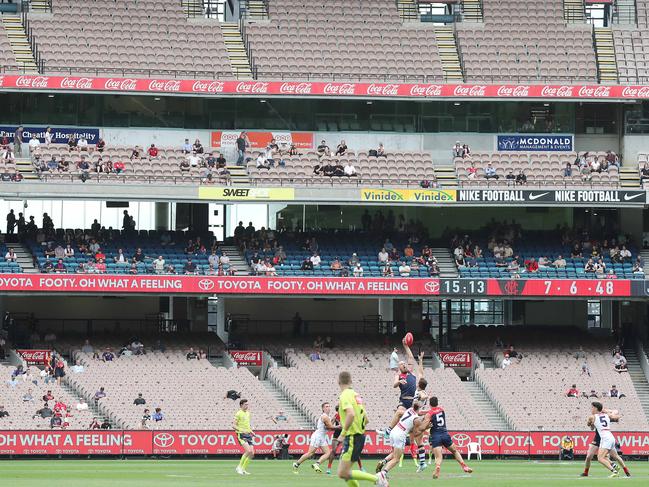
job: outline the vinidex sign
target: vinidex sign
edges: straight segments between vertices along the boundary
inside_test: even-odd
[[[236,455],[243,452],[234,431],[186,430],[139,430],[135,431],[107,430],[74,431],[62,430],[1,430],[0,435],[0,455]],[[453,441],[461,454],[466,454],[469,443],[474,442],[480,444],[483,455],[527,456],[558,455],[561,439],[569,435],[574,441],[576,455],[585,455],[593,438],[593,432],[575,431],[509,432],[487,431],[450,431]],[[283,431],[257,431],[253,440],[257,454],[267,454],[271,452],[275,437],[279,433],[288,435],[289,452],[294,455],[302,454],[308,450],[311,431]],[[649,432],[615,432],[622,454],[629,456],[649,456]],[[367,431],[364,455],[385,455],[391,451],[390,441],[373,431]]]
[[[520,99],[532,98],[555,99],[649,99],[649,86],[623,85],[499,84],[455,84],[409,83],[322,82],[300,81],[231,81],[188,79],[170,79],[30,75],[0,75],[0,89],[9,90],[47,91],[54,90],[82,92],[86,91],[120,93],[186,94],[212,96],[279,96],[300,97],[307,96],[332,97],[460,98],[497,98]]]

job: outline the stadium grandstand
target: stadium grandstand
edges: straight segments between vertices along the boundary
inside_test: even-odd
[[[428,485],[431,475],[457,485],[467,476],[489,485],[512,479],[532,485],[571,485],[578,476],[634,476],[628,482],[645,486],[649,476],[649,286],[645,269],[649,262],[649,0],[329,0],[0,0],[0,376],[0,458],[31,460],[6,462],[7,478],[16,486],[48,482],[102,487],[132,477],[158,485],[244,485],[281,486],[341,482],[316,474],[326,471],[354,485]],[[130,459],[105,468],[104,458]],[[406,458],[402,468],[391,469],[404,450]],[[575,463],[559,470],[555,459]],[[451,472],[453,457],[462,470]]]

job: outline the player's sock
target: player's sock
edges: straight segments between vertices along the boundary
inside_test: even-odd
[[[335,455],[334,456],[332,452],[332,454],[328,460],[328,469],[331,469],[334,459]]]
[[[360,480],[372,482],[376,482],[377,478],[377,476],[373,474],[368,473],[357,470],[353,470],[351,473],[351,478],[358,481]]]
[[[243,470],[246,471],[249,464],[251,460],[251,458],[250,457],[246,457],[246,459],[244,461]]]
[[[239,466],[241,468],[245,467],[244,466],[245,459],[248,458],[244,455],[242,455],[240,459]]]
[[[359,468],[359,469],[363,470],[362,461],[360,459],[357,461]]]
[[[589,472],[589,467],[585,467],[587,468],[584,468],[584,472],[583,472],[585,476],[588,476]]]
[[[627,467],[625,467],[627,466],[623,467],[623,469],[626,475],[629,476],[630,476],[630,473]]]
[[[403,454],[402,454],[399,461],[399,467],[401,468],[403,465],[403,460],[405,455]]]
[[[360,485],[358,481],[354,480],[348,480],[347,483],[348,486],[351,487],[360,487]]]
[[[426,452],[424,447],[420,447],[418,451],[418,455],[419,463],[420,465],[424,465],[426,461]]]

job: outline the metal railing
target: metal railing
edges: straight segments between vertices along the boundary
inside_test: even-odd
[[[28,16],[28,12],[30,7],[29,1],[23,0],[21,6],[22,9],[21,14],[21,23],[31,50],[38,72],[42,72],[41,67],[42,62],[39,50],[33,32]],[[23,65],[23,72],[25,68]]]
[[[239,29],[241,37],[243,43],[253,79],[257,79],[257,74],[258,72],[256,64],[253,57],[253,51],[251,45],[249,41],[249,34],[247,31],[247,18],[244,10],[244,15],[240,15],[239,20]]]
[[[220,70],[169,70],[134,68],[113,68],[93,66],[84,66],[80,67],[62,66],[51,64],[43,60],[39,57],[38,63],[40,73],[47,75],[81,75],[99,77],[103,77],[107,76],[112,77],[154,78],[193,79],[222,80],[227,80],[232,79],[233,73],[238,74],[238,69],[232,69],[224,67]],[[8,73],[11,67],[5,66],[0,66],[0,72],[4,67]]]

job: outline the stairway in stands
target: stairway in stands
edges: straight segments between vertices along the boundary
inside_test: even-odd
[[[287,397],[279,387],[274,384],[271,379],[267,379],[260,381],[270,394],[274,396],[282,407],[283,412],[296,421],[299,425],[301,429],[312,430],[314,426],[307,416],[304,413],[291,399]]]
[[[640,188],[641,184],[638,167],[626,167],[622,166],[619,170],[620,187],[625,188],[630,188],[635,189]]]
[[[34,166],[29,158],[16,158],[15,163],[17,171],[22,175],[25,181],[38,180],[39,178],[34,170]],[[22,147],[26,147],[26,143],[25,145]],[[24,152],[26,149],[23,149]]]
[[[251,80],[253,77],[250,63],[240,29],[239,23],[234,22],[225,22],[220,24],[225,44],[233,73],[238,80]]]
[[[614,8],[612,18],[614,24],[623,25],[635,26],[637,22],[636,13],[636,0],[617,0],[614,4]]]
[[[203,0],[181,0],[181,7],[183,11],[188,18],[198,17],[202,17],[204,14],[204,9]]]
[[[2,24],[9,41],[17,64],[21,71],[28,74],[37,74],[38,70],[30,44],[22,24],[21,17],[14,15],[5,15],[2,15]]]
[[[482,389],[478,383],[473,381],[463,381],[466,391],[471,395],[478,406],[490,423],[490,429],[498,431],[506,431],[511,429],[510,426],[498,410],[491,400]]]
[[[563,0],[563,8],[564,18],[567,23],[585,23],[585,11],[584,0]]]
[[[416,0],[397,0],[396,3],[400,18],[404,22],[414,22],[419,21],[419,15],[418,8]]]
[[[447,248],[443,248],[435,247],[437,248],[432,248],[433,256],[437,259],[440,270],[440,277],[445,278],[457,278],[459,274],[458,275],[458,271],[452,252]]]
[[[435,175],[438,182],[442,188],[453,188],[457,187],[458,183],[457,175],[455,166],[441,166],[435,165]]]
[[[629,375],[632,381],[637,394],[646,417],[649,422],[649,383],[640,365],[640,362],[635,350],[631,349],[624,349],[624,355],[627,360],[627,366]]]
[[[473,22],[478,23],[483,22],[483,17],[482,0],[463,0],[462,5],[463,22]]]
[[[13,249],[16,255],[16,261],[22,270],[23,273],[38,273],[38,269],[34,265],[34,259],[32,254],[28,247],[20,243],[5,243],[6,247]]]
[[[235,269],[235,275],[241,276],[245,276],[250,275],[251,270],[243,255],[241,253],[238,247],[234,246],[222,246],[221,249],[226,253],[230,260],[230,266]]]
[[[597,65],[600,82],[605,83],[618,83],[618,73],[615,52],[613,33],[611,27],[594,27],[593,33]]]
[[[439,53],[441,60],[444,78],[446,82],[455,83],[459,83],[463,82],[463,75],[455,36],[454,27],[444,25],[442,26],[435,26],[434,30]]]
[[[30,0],[30,12],[41,13],[51,12],[50,4],[50,0]]]
[[[261,0],[246,0],[246,16],[247,20],[260,20],[269,19],[267,1]]]

